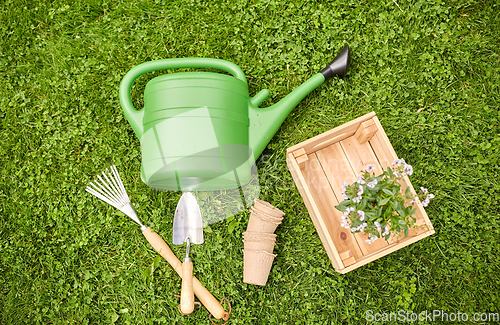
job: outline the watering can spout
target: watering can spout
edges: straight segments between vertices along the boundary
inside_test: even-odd
[[[329,64],[320,72],[314,75],[277,103],[267,108],[259,108],[259,106],[268,96],[270,92],[266,89],[262,90],[250,99],[249,115],[250,121],[249,145],[253,152],[254,157],[258,157],[263,151],[271,139],[289,114],[300,101],[327,79],[333,77],[337,77],[342,78],[346,76],[349,64],[350,58],[349,48],[347,43],[330,64]]]
[[[350,60],[349,49],[348,45],[345,45],[343,49],[341,50],[330,64],[321,71],[321,75],[322,73],[326,80],[327,79],[335,76],[340,78],[344,78],[346,76]]]

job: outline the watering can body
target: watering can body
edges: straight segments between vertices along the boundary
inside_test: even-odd
[[[202,58],[182,58],[151,61],[132,68],[123,79],[120,86],[120,102],[125,115],[140,141],[142,154],[141,179],[150,187],[161,190],[204,191],[226,189],[239,187],[250,181],[252,165],[290,112],[305,96],[325,80],[325,70],[315,75],[279,102],[268,108],[258,108],[270,93],[265,89],[250,98],[246,78],[238,66],[225,60]],[[141,75],[153,71],[180,68],[208,68],[221,70],[230,74],[211,72],[182,72],[165,74],[151,79],[147,84],[144,91],[144,109],[138,110],[134,109],[130,96],[130,92],[133,82]]]

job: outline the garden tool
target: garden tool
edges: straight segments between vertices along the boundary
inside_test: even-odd
[[[123,212],[133,220],[141,227],[142,233],[155,250],[169,263],[178,274],[182,277],[182,267],[181,263],[162,238],[148,227],[141,223],[130,201],[117,170],[116,166],[112,165],[109,172],[107,168],[106,170],[102,172],[102,177],[98,175],[95,181],[86,187],[86,191]],[[225,311],[221,304],[215,298],[200,282],[196,277],[192,277],[192,282],[194,293],[200,301],[209,311],[215,318],[220,319],[228,320],[230,313]]]
[[[120,85],[119,96],[121,105],[125,115],[141,144],[142,155],[141,180],[154,189],[178,191],[209,191],[236,188],[248,182],[251,177],[251,167],[294,107],[308,94],[330,77],[345,77],[349,62],[349,48],[346,44],[343,49],[329,65],[306,81],[277,103],[267,108],[258,108],[269,95],[269,91],[265,88],[250,98],[246,76],[236,64],[224,60],[208,58],[178,58],[158,60],[143,63],[131,69],[125,76]],[[230,74],[200,71],[171,73],[155,77],[147,83],[144,93],[144,108],[138,111],[133,106],[130,91],[135,80],[142,75],[159,69],[205,68],[221,70]]]
[[[204,242],[202,220],[201,212],[195,197],[189,191],[182,194],[175,211],[173,223],[173,244],[178,245],[182,245],[185,241],[186,245],[186,256],[183,260],[182,267],[182,279],[181,294],[180,311],[186,315],[191,314],[194,309],[193,278],[193,264],[189,256],[190,244],[201,244]]]

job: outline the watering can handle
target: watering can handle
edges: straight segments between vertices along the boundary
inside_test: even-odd
[[[125,115],[139,139],[140,139],[143,133],[143,110],[136,110],[133,106],[130,93],[134,81],[140,76],[146,73],[154,71],[168,69],[191,68],[212,68],[222,70],[229,73],[246,84],[247,80],[243,72],[238,66],[231,62],[225,60],[208,58],[176,58],[172,59],[165,59],[146,62],[133,67],[125,76],[120,84],[119,95],[121,105]]]

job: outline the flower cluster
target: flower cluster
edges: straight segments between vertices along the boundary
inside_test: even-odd
[[[404,159],[397,159],[393,161],[394,177],[399,178],[406,175],[411,176],[413,173],[413,167],[410,165],[406,163]]]
[[[427,207],[430,201],[430,199],[433,199],[435,197],[434,194],[428,193],[428,190],[426,188],[420,187],[421,191],[425,196],[424,200],[421,202],[424,207]]]
[[[366,242],[371,243],[380,238],[389,239],[391,233],[403,233],[407,236],[409,227],[413,226],[415,222],[414,214],[416,210],[411,205],[420,200],[423,206],[427,206],[434,195],[429,193],[427,189],[422,187],[418,195],[410,193],[410,188],[406,189],[405,193],[401,193],[399,179],[413,174],[413,167],[406,163],[404,159],[396,159],[393,163],[392,168],[389,168],[380,175],[375,176],[375,166],[367,165],[365,169],[353,184],[344,183],[342,187],[342,194],[344,201],[335,208],[343,212],[341,226],[349,230],[353,233],[364,232],[369,236]]]

